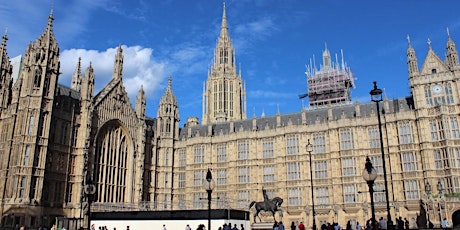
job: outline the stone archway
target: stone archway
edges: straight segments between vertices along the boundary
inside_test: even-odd
[[[457,228],[460,227],[460,210],[455,211],[452,215],[452,225],[455,229],[456,226]]]

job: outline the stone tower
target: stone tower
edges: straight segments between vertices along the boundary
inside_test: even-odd
[[[57,175],[52,179],[45,176],[54,170],[48,168],[49,153],[48,144],[50,136],[50,128],[52,121],[52,114],[56,92],[59,72],[59,48],[53,32],[53,13],[51,12],[48,18],[48,24],[44,31],[35,41],[30,44],[26,50],[20,75],[13,88],[2,92],[2,108],[7,108],[8,112],[2,110],[2,130],[8,130],[7,134],[3,136],[0,142],[9,144],[4,146],[7,151],[1,154],[2,161],[6,164],[2,167],[6,172],[0,180],[5,182],[1,185],[1,196],[4,201],[20,205],[29,205],[32,210],[38,202],[46,199],[49,181],[59,179]],[[2,73],[2,85],[6,84],[4,88],[9,84],[7,67],[2,62],[2,69],[7,68]],[[63,185],[55,188],[63,191]],[[6,96],[11,94],[13,97]]]
[[[157,116],[156,136],[155,140],[157,147],[157,152],[155,157],[156,173],[158,176],[155,181],[156,185],[156,190],[154,200],[161,204],[163,208],[173,208],[168,205],[172,204],[173,196],[173,178],[174,172],[173,168],[174,164],[174,148],[179,136],[179,114],[178,103],[171,86],[172,78],[168,77],[168,86],[160,101]]]
[[[237,74],[235,54],[228,32],[228,29],[226,17],[226,9],[224,3],[220,35],[218,39],[214,55],[213,65],[208,74],[208,78],[204,86],[203,93],[203,124],[245,119],[246,119],[246,102],[245,87],[241,77],[241,72]]]

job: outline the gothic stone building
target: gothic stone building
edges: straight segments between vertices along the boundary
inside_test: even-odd
[[[311,193],[313,189],[317,223],[338,222],[343,226],[348,221],[364,223],[370,216],[370,200],[367,186],[362,176],[365,160],[368,155],[379,174],[374,187],[377,218],[386,216],[382,163],[376,104],[372,102],[349,102],[307,107],[298,113],[261,117],[246,118],[245,85],[235,63],[235,54],[229,35],[224,6],[221,29],[214,55],[214,60],[204,87],[202,124],[195,118],[188,118],[183,128],[179,126],[179,104],[173,93],[171,77],[161,99],[156,117],[147,117],[144,90],[140,89],[133,109],[123,84],[123,51],[121,45],[115,57],[113,79],[99,92],[94,92],[95,75],[90,64],[83,73],[79,62],[69,87],[58,84],[59,72],[59,47],[54,35],[52,13],[44,32],[28,46],[22,60],[18,79],[13,82],[13,69],[6,51],[6,34],[0,49],[0,208],[2,226],[23,225],[27,227],[49,226],[57,216],[84,218],[87,204],[83,186],[91,181],[96,187],[92,207],[93,211],[142,210],[189,210],[206,208],[206,192],[202,187],[207,168],[211,169],[216,186],[212,195],[221,199],[212,202],[212,208],[248,209],[250,201],[262,201],[262,187],[270,198],[278,196],[286,200],[282,205],[283,216],[276,215],[286,223],[301,221],[310,227],[313,219]],[[460,167],[460,68],[457,49],[449,34],[445,61],[441,60],[430,47],[421,68],[410,42],[407,51],[408,77],[411,93],[407,98],[385,99],[381,102],[383,139],[387,175],[390,181],[388,189],[391,214],[394,220],[400,216],[409,219],[412,227],[418,219],[430,219],[436,226],[444,216],[451,222],[459,219]],[[309,156],[305,147],[309,140],[313,146],[311,170]],[[428,196],[425,187],[433,184],[432,195]],[[441,193],[434,187],[439,183],[444,189]],[[312,169],[313,183],[309,180]]]

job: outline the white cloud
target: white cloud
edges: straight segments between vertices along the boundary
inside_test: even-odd
[[[152,54],[153,50],[150,48],[145,48],[138,46],[122,46],[124,58],[123,77],[123,82],[131,100],[134,101],[138,91],[142,85],[147,98],[152,98],[154,94],[157,90],[164,90],[160,84],[163,80],[165,76],[166,63],[161,61],[154,60]],[[118,47],[110,48],[104,51],[77,49],[63,50],[60,56],[61,68],[60,84],[66,85],[70,85],[72,75],[75,71],[79,56],[82,58],[82,73],[84,74],[91,61],[95,76],[95,94],[101,90],[112,78],[115,57]]]

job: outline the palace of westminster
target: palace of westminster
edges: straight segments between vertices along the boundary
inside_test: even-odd
[[[146,99],[143,89],[139,90],[133,107],[123,84],[123,50],[120,46],[114,59],[113,78],[99,93],[94,91],[95,75],[91,64],[83,70],[79,60],[69,88],[58,83],[60,68],[60,50],[53,31],[53,16],[52,12],[43,33],[27,47],[18,67],[12,64],[7,53],[7,34],[3,36],[0,52],[0,200],[1,227],[21,225],[28,227],[49,226],[56,217],[83,218],[87,204],[84,188],[90,181],[96,189],[91,207],[92,211],[191,210],[207,208],[203,183],[207,170],[211,169],[216,185],[213,194],[221,199],[212,202],[212,209],[237,209],[249,211],[250,201],[263,201],[262,188],[270,198],[277,196],[284,199],[281,209],[283,222],[302,221],[310,228],[313,219],[312,192],[317,223],[338,222],[343,226],[349,220],[365,223],[371,216],[369,189],[362,175],[366,158],[370,158],[379,175],[374,185],[375,216],[387,218],[387,200],[392,218],[406,217],[415,228],[418,219],[428,218],[436,227],[444,217],[452,224],[460,224],[460,68],[458,52],[448,31],[445,60],[439,58],[429,43],[424,62],[420,66],[409,38],[407,52],[408,77],[411,95],[396,99],[382,98],[379,112],[375,102],[352,102],[349,95],[354,83],[351,69],[333,61],[327,48],[323,52],[321,69],[309,67],[307,73],[309,106],[296,113],[247,118],[246,113],[246,86],[235,64],[235,53],[229,35],[224,5],[221,27],[214,54],[214,58],[203,91],[202,121],[195,117],[188,118],[180,128],[179,104],[175,97],[171,77],[160,100],[156,117],[146,117]],[[309,153],[305,147],[309,141],[314,148]],[[389,184],[385,187],[383,171],[387,174]],[[262,217],[272,221],[271,215]]]

